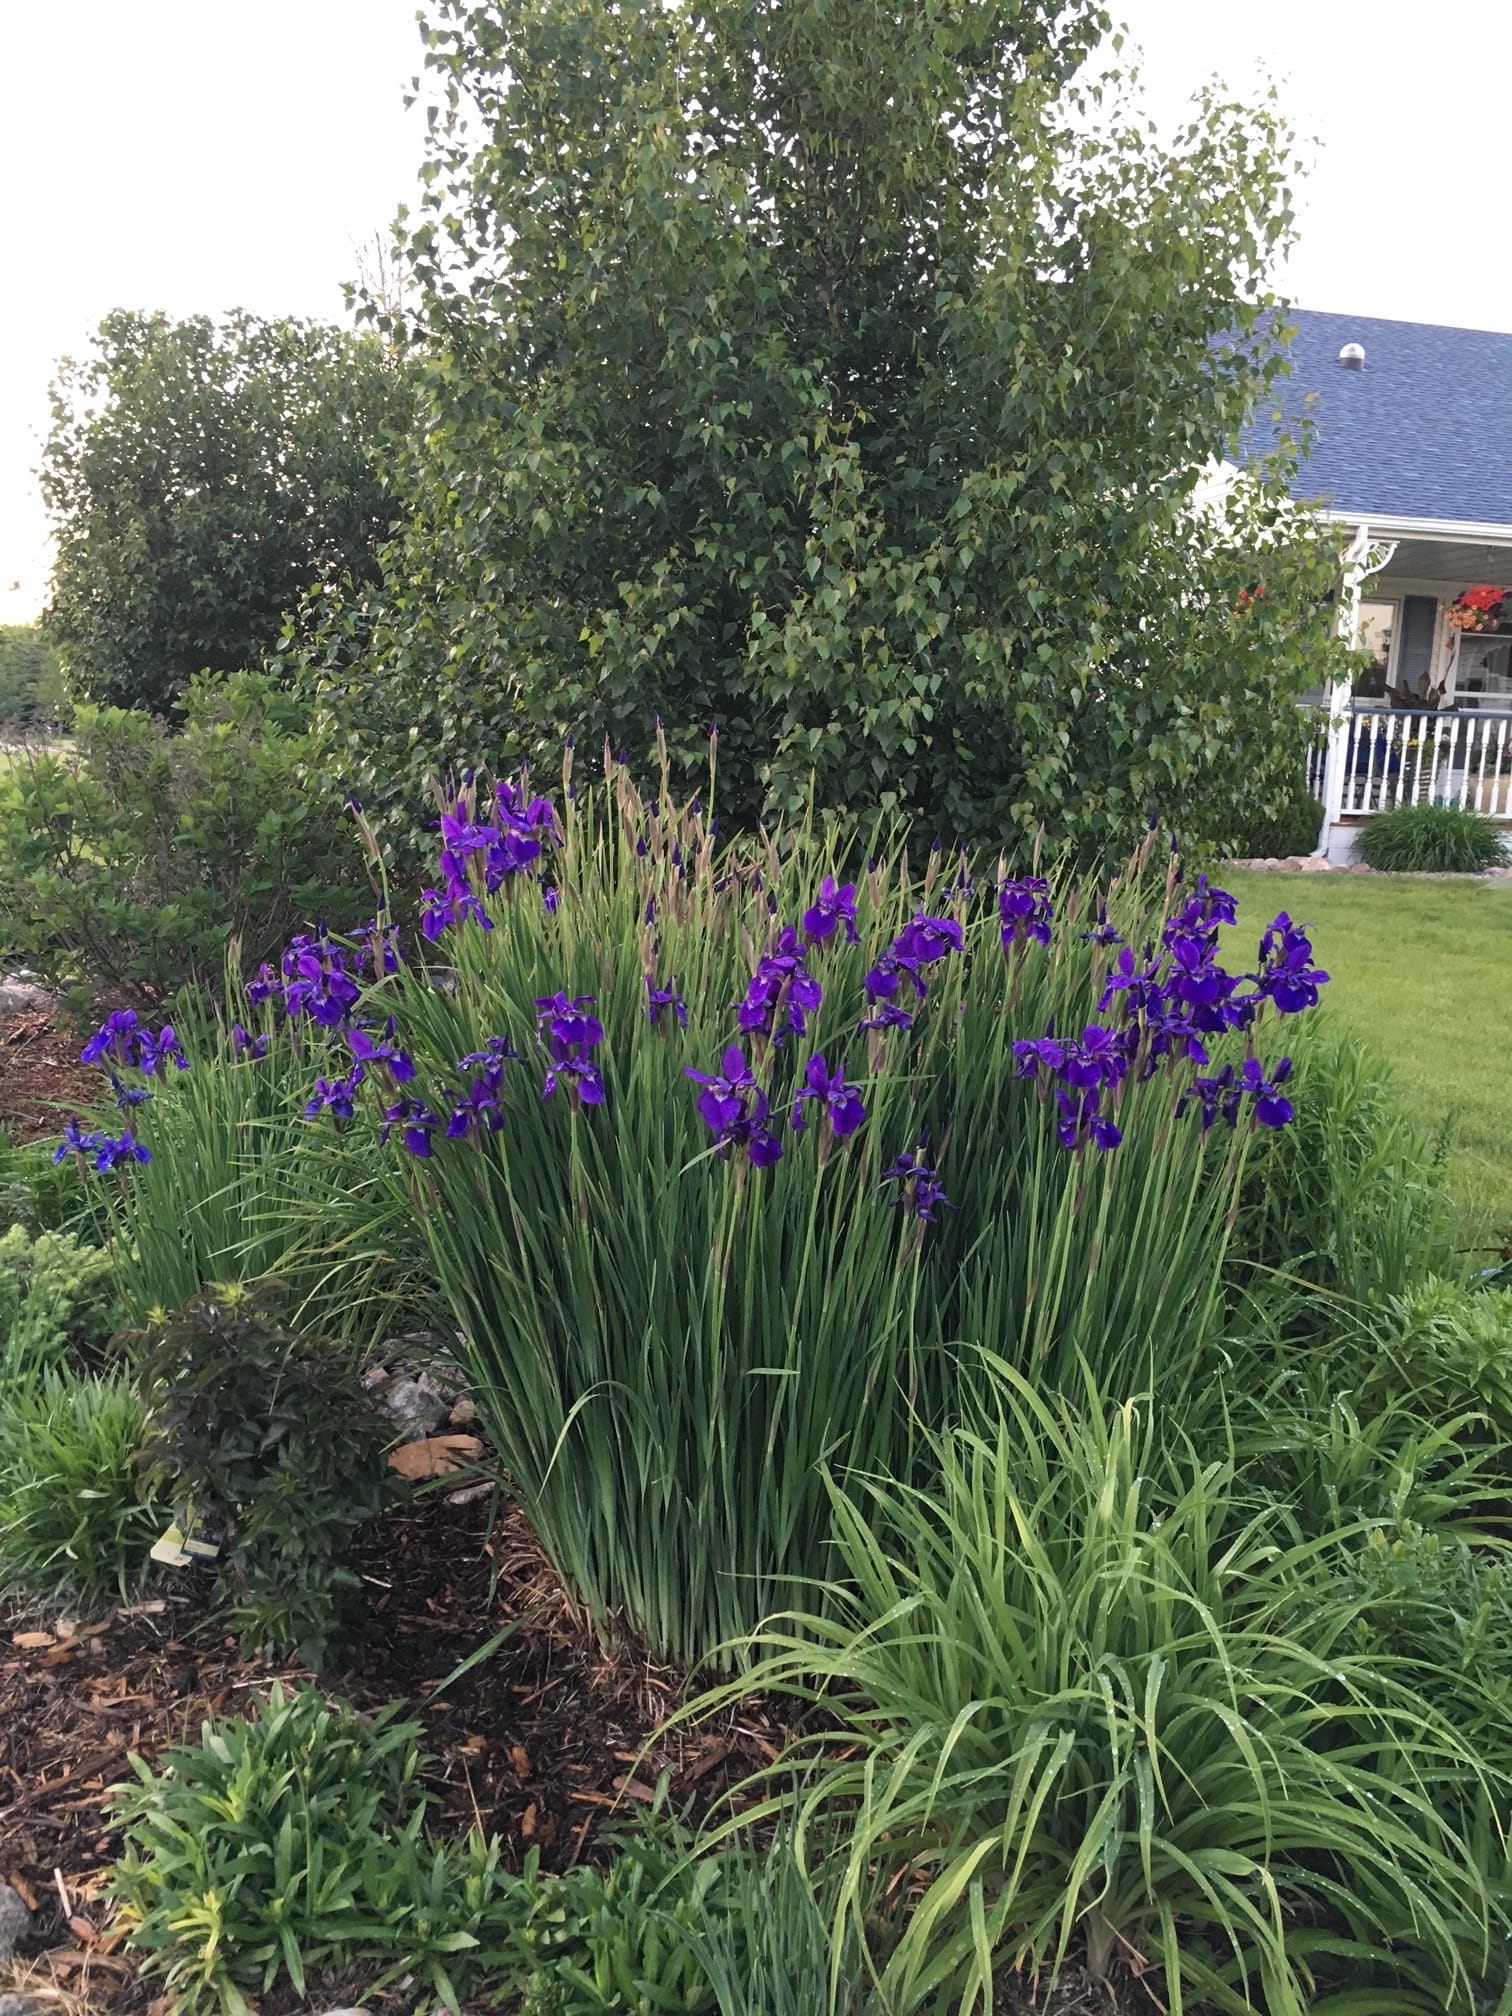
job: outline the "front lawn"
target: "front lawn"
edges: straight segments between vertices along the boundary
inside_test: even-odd
[[[1512,884],[1348,875],[1276,875],[1238,873],[1222,878],[1239,898],[1244,919],[1283,910],[1313,927],[1318,960],[1334,978],[1325,998],[1333,1012],[1391,1062],[1405,1102],[1430,1131],[1448,1124],[1449,1180],[1457,1211],[1456,1244],[1499,1243],[1512,1234],[1512,1073],[1503,1045],[1509,1035],[1508,996],[1512,981]]]

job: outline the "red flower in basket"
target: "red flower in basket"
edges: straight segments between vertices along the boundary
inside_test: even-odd
[[[1480,631],[1493,627],[1499,620],[1507,590],[1490,585],[1471,587],[1462,592],[1446,612],[1446,623],[1451,630]]]

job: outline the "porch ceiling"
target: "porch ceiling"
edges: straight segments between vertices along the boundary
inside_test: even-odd
[[[1512,534],[1502,543],[1483,539],[1472,542],[1401,538],[1390,561],[1377,580],[1392,576],[1464,586],[1487,582],[1502,585],[1512,581]]]

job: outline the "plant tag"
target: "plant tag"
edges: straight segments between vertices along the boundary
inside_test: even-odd
[[[150,1549],[150,1558],[164,1565],[182,1567],[215,1560],[220,1552],[219,1545],[194,1537],[192,1530],[187,1535],[176,1522],[171,1525]]]

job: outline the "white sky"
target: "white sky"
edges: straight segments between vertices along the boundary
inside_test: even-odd
[[[45,595],[46,529],[34,479],[54,359],[82,348],[99,319],[114,306],[216,313],[238,306],[262,313],[337,316],[358,251],[412,193],[421,144],[419,115],[402,111],[403,89],[419,65],[414,0],[84,0],[41,8],[0,0],[0,215],[8,276],[0,315],[0,621],[29,621]],[[1512,6],[1500,0],[1299,0],[1111,0],[1141,48],[1152,110],[1173,121],[1192,91],[1214,72],[1242,95],[1274,77],[1295,125],[1318,142],[1314,169],[1301,194],[1301,243],[1286,279],[1301,306],[1512,330],[1512,257],[1508,256],[1509,143],[1501,109],[1512,62]]]

